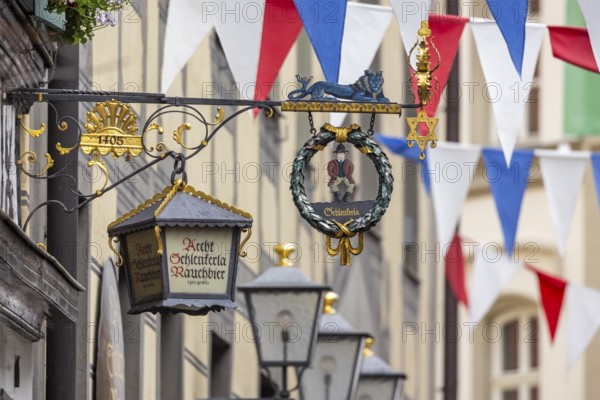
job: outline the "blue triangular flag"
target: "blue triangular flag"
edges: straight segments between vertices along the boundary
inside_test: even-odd
[[[332,82],[338,82],[339,69],[340,65],[342,40],[344,28],[346,12],[347,0],[334,0],[326,1],[304,0],[294,0],[297,9],[310,40],[318,58],[327,81]]]
[[[525,43],[526,27],[526,21],[528,13],[528,0],[515,0],[511,1],[499,0],[487,0],[488,5],[501,32],[507,45],[511,58],[519,76],[521,76]]]
[[[389,148],[392,153],[402,156],[406,159],[420,164],[421,178],[427,195],[430,195],[430,180],[428,171],[427,158],[424,161],[419,158],[421,152],[418,146],[408,147],[407,139],[401,138],[391,137],[379,134],[375,134],[375,139]]]
[[[594,179],[595,183],[595,187],[598,200],[600,203],[600,153],[592,153],[591,159]]]
[[[529,179],[529,171],[534,155],[532,150],[518,150],[514,152],[511,161],[510,169],[507,168],[506,162],[502,150],[496,149],[483,149],[482,153],[485,165],[484,176],[489,183],[495,202],[503,232],[505,243],[505,247],[510,257],[512,255],[523,196]]]

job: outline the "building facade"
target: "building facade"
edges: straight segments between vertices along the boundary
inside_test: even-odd
[[[123,345],[124,398],[133,399],[257,398],[275,395],[273,385],[260,369],[242,296],[236,296],[241,309],[204,316],[128,314],[129,302],[123,271],[116,267],[108,244],[107,225],[169,185],[172,166],[160,163],[86,206],[64,221],[58,209],[36,214],[24,235],[19,228],[36,205],[55,195],[51,184],[16,174],[17,161],[28,148],[42,155],[62,138],[53,126],[54,112],[43,103],[29,105],[3,104],[1,111],[2,207],[0,270],[0,314],[3,330],[0,346],[0,387],[10,399],[96,398],[100,360],[108,354],[99,346],[98,332],[103,298],[102,282],[107,268],[115,270],[121,320],[113,327]],[[289,192],[289,173],[297,151],[311,135],[306,115],[276,112],[273,118],[243,114],[228,124],[186,168],[190,185],[252,213],[255,231],[238,266],[238,284],[250,281],[275,262],[274,245],[293,242],[297,249],[292,261],[313,281],[330,284],[341,296],[337,309],[355,328],[370,332],[376,338],[375,352],[395,369],[407,373],[405,399],[443,399],[445,338],[443,257],[436,246],[432,206],[411,164],[390,155],[396,180],[392,200],[384,219],[365,236],[365,252],[353,258],[352,267],[340,267],[337,259],[326,256],[325,239],[300,218]],[[550,343],[540,306],[537,283],[530,272],[520,271],[470,338],[467,311],[459,307],[458,324],[462,329],[457,358],[457,399],[523,400],[576,398],[593,400],[600,391],[594,372],[600,356],[600,339],[596,338],[576,367],[566,372],[566,338],[562,321],[554,344]],[[32,28],[42,43],[53,43],[14,0],[1,1],[0,32],[8,48],[0,46],[0,91],[38,87],[41,82],[54,81],[54,87],[129,93],[159,91],[168,0],[152,0],[131,4],[121,14],[118,26],[98,30],[91,42],[74,48],[40,47]],[[566,141],[575,149],[596,150],[597,121],[593,110],[598,77],[556,61],[545,38],[519,147],[553,147]],[[527,189],[516,242],[536,244],[535,263],[540,269],[592,287],[600,287],[600,276],[594,266],[595,237],[600,224],[591,171],[587,171],[583,190],[577,206],[566,257],[561,259],[556,250],[540,175]],[[473,96],[460,96],[460,142],[498,146],[492,107],[481,90],[485,81],[469,26],[463,34],[458,60],[464,95],[477,83]],[[204,40],[166,95],[188,97],[239,98],[238,90],[215,32]],[[460,233],[481,243],[503,242],[490,189],[478,170],[460,222]],[[372,67],[384,71],[386,96],[399,102],[412,102],[413,96],[407,91],[405,57],[396,21],[392,22]],[[270,99],[283,99],[296,74],[324,78],[306,33],[302,32],[282,67]],[[530,2],[532,22],[562,25],[582,25],[576,0],[564,0],[552,5]],[[330,198],[325,168],[332,154],[323,151],[316,157],[306,191],[318,201]],[[85,194],[102,188],[103,176],[87,165],[88,157],[82,154],[68,161],[75,167],[78,191]],[[367,196],[376,192],[375,171],[367,159],[351,152],[358,194]],[[400,138],[406,135],[405,117],[378,116],[375,131]],[[148,162],[136,157],[131,162],[106,158],[111,183]],[[175,113],[158,119],[166,132],[155,140],[176,148],[170,134],[185,120]],[[72,361],[65,378],[71,391],[64,397],[51,378],[51,369]],[[83,120],[95,102],[64,105],[58,112]],[[26,127],[48,126],[48,142],[31,138],[16,117],[21,114]],[[159,105],[132,104],[141,126]],[[443,100],[438,110],[440,139],[446,139],[447,103]],[[462,16],[482,17],[484,8],[460,1]],[[74,331],[72,341],[60,341],[55,322]],[[490,341],[486,326],[500,326],[501,337]],[[345,120],[368,127],[369,119],[353,115]],[[316,128],[327,121],[328,114],[314,114]],[[69,250],[60,252],[52,241],[59,236]],[[215,115],[214,107],[202,106],[205,117]],[[60,351],[71,348],[72,359],[60,358]],[[22,51],[21,37],[28,37],[27,52]],[[35,305],[27,301],[32,290],[37,295]],[[48,244],[51,256],[36,243]],[[582,106],[567,99],[587,99]],[[193,123],[188,140],[195,139]],[[225,107],[226,117],[235,110]]]

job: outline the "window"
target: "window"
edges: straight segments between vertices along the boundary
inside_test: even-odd
[[[486,331],[487,339],[491,346],[490,387],[492,400],[538,400],[538,382],[539,378],[538,369],[538,322],[533,309],[529,312],[510,312],[493,319],[489,323]],[[522,309],[522,306],[514,309]]]

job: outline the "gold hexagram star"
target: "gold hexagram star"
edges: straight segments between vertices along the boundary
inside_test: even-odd
[[[437,136],[434,130],[440,118],[430,117],[428,116],[424,109],[421,109],[416,117],[406,119],[410,129],[407,138],[407,143],[409,147],[413,147],[415,141],[421,151],[421,153],[419,157],[422,161],[425,157],[424,152],[428,142],[431,142],[431,147],[435,148],[437,144]],[[419,135],[417,132],[417,127],[419,123],[424,123],[428,126],[428,131],[427,135]]]

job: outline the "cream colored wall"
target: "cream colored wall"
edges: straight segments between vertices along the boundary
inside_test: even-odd
[[[237,206],[255,215],[252,243],[298,242],[302,252],[298,266],[315,281],[323,281],[323,268],[333,269],[324,263],[323,236],[305,226],[293,204],[286,179],[280,179],[281,187],[274,187],[263,173],[262,202],[258,195],[258,183],[221,174],[223,163],[231,170],[237,162],[241,171],[247,163],[258,162],[260,152],[259,123],[248,114],[237,118],[238,130],[234,135],[222,131],[200,155],[188,163],[189,184],[231,203],[237,187]],[[407,394],[418,399],[441,399],[443,382],[443,343],[422,339],[421,333],[403,338],[401,257],[403,190],[401,158],[390,156],[396,180],[389,210],[380,225],[383,265],[389,267],[386,291],[391,304],[387,318],[390,328],[389,358],[391,366],[408,373]],[[597,281],[600,288],[600,273],[593,270],[594,250],[593,238],[597,236],[598,218],[590,172],[587,171],[585,196],[580,197],[571,232],[566,262],[559,259],[554,249],[555,239],[542,186],[538,185],[529,188],[526,194],[517,239],[520,243],[531,241],[540,244],[540,268],[582,283]],[[148,2],[148,32],[146,49],[141,46],[141,24],[132,24],[98,31],[93,46],[94,64],[92,80],[105,90],[118,81],[118,57],[123,59],[122,83],[140,82],[141,91],[154,92],[159,89],[158,0]],[[600,353],[600,341],[597,337],[591,346],[585,363],[580,362],[569,374],[564,374],[565,352],[564,318],[560,325],[555,345],[550,346],[545,323],[540,313],[542,367],[540,371],[541,399],[581,398],[585,392],[592,393],[595,355]],[[562,102],[554,99],[562,99],[562,64],[552,59],[547,37],[541,53],[541,143],[562,139]],[[483,190],[470,194],[461,223],[461,231],[465,236],[481,241],[503,242],[494,204],[486,184],[482,183]],[[473,102],[464,94],[461,103],[461,141],[484,144],[497,143],[493,131],[491,106],[483,101],[480,89]],[[420,321],[430,324],[443,321],[444,280],[441,265],[426,261],[421,266]],[[386,80],[386,96],[402,102],[402,83],[405,75],[403,50],[395,19],[382,43],[380,63]],[[258,395],[258,367],[253,343],[234,343],[233,354],[232,391],[243,398]],[[174,96],[202,96],[202,83],[211,81],[210,45],[206,39],[186,66],[185,81],[180,74],[167,94]],[[459,396],[461,400],[480,399],[477,390],[485,390],[485,376],[475,368],[475,360],[483,355],[476,345],[462,339],[459,343]],[[116,218],[116,193],[110,193],[92,203],[92,239],[102,247],[103,254],[108,255],[105,226]],[[157,336],[152,324],[144,324],[142,335],[144,354],[144,398],[154,398],[156,391]],[[298,132],[298,121],[306,115],[289,113],[282,122],[281,128],[289,137],[281,145],[281,165],[292,162],[300,144],[309,138],[309,132]],[[467,25],[461,44],[461,80],[484,82],[471,32]],[[185,319],[185,347],[200,360],[209,366],[209,344],[201,342],[194,333],[203,318],[191,317]],[[518,294],[538,303],[537,285],[530,272],[522,270],[503,294]],[[189,366],[184,365],[185,399],[208,395],[208,379]],[[428,245],[433,242],[431,207],[423,189],[419,188],[420,209],[419,241]],[[394,136],[405,136],[405,120],[390,116],[378,116],[376,130]],[[281,84],[293,81],[298,69],[298,45],[296,43],[278,75]],[[545,6],[541,18],[542,22],[561,24],[564,19],[564,7]],[[180,117],[161,118],[166,138],[182,121]],[[90,315],[95,315],[98,279],[90,279]],[[251,253],[246,263],[255,272],[270,262]],[[200,174],[211,161],[221,169],[215,181]],[[445,138],[445,103],[439,106],[439,136]],[[310,62],[315,81],[323,78],[313,51]],[[116,44],[121,30],[125,44],[120,55]],[[328,197],[326,185],[318,185],[317,196]],[[316,128],[326,121],[327,115],[315,115]],[[327,160],[327,155],[321,153],[316,159],[322,166]],[[464,310],[459,307],[460,322],[469,320]],[[319,246],[319,258],[315,261],[311,246]],[[147,74],[143,88],[143,68],[140,59],[146,63]],[[242,315],[237,313],[235,322],[246,323]],[[436,315],[430,315],[431,301],[435,303]],[[209,115],[213,115],[213,107],[201,107]],[[146,116],[155,107],[146,105]],[[193,142],[194,130],[186,136]]]

